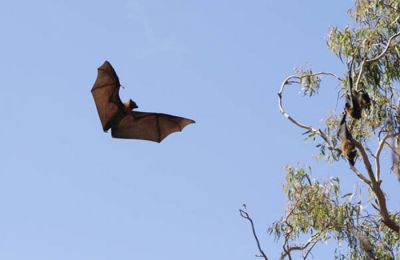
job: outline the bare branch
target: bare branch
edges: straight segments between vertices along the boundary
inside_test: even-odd
[[[279,110],[283,115],[285,117],[290,121],[299,127],[307,130],[313,133],[318,135],[330,146],[332,146],[332,143],[328,137],[328,135],[321,130],[308,125],[302,123],[292,117],[285,111],[283,106],[282,95],[284,88],[288,85],[293,82],[292,79],[296,79],[300,80],[304,77],[310,77],[324,75],[332,76],[339,80],[340,81],[342,81],[342,79],[336,75],[332,73],[328,72],[320,72],[309,75],[306,75],[301,77],[294,75],[292,75],[288,77],[284,80],[278,93],[278,98]]]
[[[384,49],[380,54],[373,58],[367,60],[366,57],[363,60],[360,65],[360,66],[357,78],[355,85],[355,90],[358,90],[358,86],[362,75],[363,74],[364,66],[369,63],[371,63],[378,60],[384,56],[389,49],[391,43],[396,37],[400,36],[400,31],[390,37]],[[397,16],[396,21],[398,18]]]
[[[311,246],[309,248],[303,258],[303,259],[307,259],[308,255],[310,254],[312,250],[319,241],[320,240],[315,240]]]
[[[384,137],[379,143],[378,146],[375,156],[376,166],[376,179],[379,183],[380,177],[381,168],[380,165],[380,155],[383,148],[386,143],[386,140],[392,138],[396,137],[400,135],[400,133],[395,133],[393,134],[389,134]]]
[[[371,59],[367,60],[366,59],[366,63],[370,63],[378,60],[384,56],[388,50],[392,41],[397,37],[400,36],[400,31],[390,37],[387,44],[386,45],[385,49],[378,55],[375,57]]]
[[[287,239],[286,238],[285,244],[287,245],[282,254],[280,258],[282,260],[286,257],[291,257],[290,253],[293,251],[303,251],[309,247],[311,245],[310,249],[308,251],[307,249],[306,258],[310,251],[321,238],[325,231],[325,229],[324,229],[311,236],[303,245],[297,246],[289,246]]]
[[[358,91],[358,86],[361,79],[362,73],[363,75],[363,71],[365,64],[366,60],[366,56],[361,63],[360,68],[358,73],[356,82],[355,83],[354,89],[357,91]]]
[[[371,187],[371,181],[360,172],[355,166],[350,164],[350,167],[351,169],[357,176],[358,177],[365,183],[369,186]]]
[[[385,225],[391,229],[396,232],[400,232],[400,228],[399,224],[394,221],[391,217],[387,208],[385,196],[381,188],[381,181],[376,179],[374,173],[372,169],[372,167],[365,150],[361,143],[355,140],[354,139],[354,143],[357,148],[361,154],[365,166],[371,182],[371,188],[374,193],[377,200],[379,204],[379,210],[382,220],[382,221]]]
[[[400,226],[391,218],[387,208],[385,196],[380,186],[380,165],[379,156],[376,156],[377,175],[375,175],[367,154],[362,144],[354,139],[355,145],[361,154],[363,161],[369,177],[369,180],[354,167],[350,167],[360,179],[370,187],[374,193],[379,203],[379,211],[382,218],[382,222],[391,229],[397,232],[400,232]],[[284,80],[278,93],[279,109],[282,114],[293,123],[299,127],[318,135],[331,147],[332,143],[326,133],[319,129],[301,123],[290,116],[283,108],[282,95],[285,86],[294,79],[301,80],[302,77],[293,75],[288,77]],[[358,83],[361,76],[363,67],[365,63],[375,61],[376,58],[369,60],[365,60],[362,62],[357,81]],[[320,72],[308,76],[329,75],[341,80],[339,77],[332,73]],[[391,37],[385,51],[376,57],[382,57],[387,50],[391,41],[400,34],[400,32]],[[381,146],[385,143],[383,141],[379,146],[377,153],[377,155],[380,155]]]
[[[239,209],[240,214],[241,216],[249,221],[251,225],[254,238],[256,241],[258,249],[261,255],[260,257],[265,258],[263,259],[268,260],[268,258],[262,249],[257,235],[255,229],[254,223],[252,219],[246,210]]]

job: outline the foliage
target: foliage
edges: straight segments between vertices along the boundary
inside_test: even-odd
[[[379,215],[369,213],[364,209],[360,194],[352,193],[341,195],[340,190],[340,182],[338,178],[332,178],[324,182],[310,179],[310,175],[303,168],[297,169],[290,166],[286,167],[287,175],[287,183],[284,188],[288,200],[288,204],[285,216],[268,228],[269,233],[274,235],[276,239],[284,239],[283,257],[287,255],[289,251],[296,251],[290,248],[302,248],[303,258],[310,252],[315,244],[322,241],[335,240],[342,246],[338,248],[336,257],[354,259],[365,258],[392,259],[399,256],[398,246],[399,234],[381,224]],[[307,235],[310,237],[304,242],[298,242]]]
[[[280,112],[294,125],[306,130],[307,137],[317,141],[316,145],[320,152],[318,157],[334,162],[341,159],[341,141],[337,135],[342,110],[327,116],[323,130],[297,121],[285,111],[282,100],[285,87],[290,84],[299,84],[304,94],[311,97],[317,95],[319,88],[323,86],[321,76],[331,76],[340,81],[342,88],[340,92],[343,99],[351,92],[350,85],[357,93],[367,93],[371,99],[371,106],[363,110],[361,120],[350,120],[349,127],[358,156],[357,166],[349,165],[351,170],[361,181],[368,191],[368,196],[353,192],[342,195],[339,178],[331,178],[325,181],[311,180],[309,172],[302,168],[297,169],[287,166],[287,182],[284,188],[288,202],[287,208],[284,216],[269,227],[268,232],[278,241],[283,241],[281,259],[292,259],[292,254],[296,252],[305,258],[309,257],[316,244],[326,241],[336,241],[335,259],[400,259],[399,249],[400,215],[389,209],[385,200],[390,196],[382,188],[382,173],[381,157],[384,147],[392,152],[393,167],[390,169],[400,177],[400,97],[398,89],[400,74],[400,0],[356,0],[354,8],[348,12],[354,21],[354,25],[343,28],[333,27],[329,30],[327,44],[329,48],[347,67],[347,72],[341,77],[329,72],[314,72],[310,69],[298,69],[295,74],[285,79],[278,94]],[[240,214],[251,222],[253,229],[253,236],[258,240],[251,217],[244,208]],[[260,257],[268,259],[259,244]],[[374,209],[370,212],[365,209],[364,204]],[[370,147],[377,147],[375,154]]]

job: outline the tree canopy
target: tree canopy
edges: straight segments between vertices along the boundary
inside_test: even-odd
[[[285,214],[268,228],[269,234],[282,243],[281,259],[291,259],[295,256],[301,256],[305,259],[309,257],[316,244],[324,241],[333,240],[338,243],[333,257],[341,259],[400,259],[399,248],[400,217],[398,209],[388,207],[387,199],[398,194],[388,194],[383,187],[383,175],[393,179],[400,177],[400,96],[399,91],[400,67],[400,0],[356,0],[353,9],[348,12],[354,23],[344,28],[331,27],[328,34],[327,44],[332,53],[341,60],[347,71],[344,75],[337,75],[329,71],[315,72],[311,69],[300,69],[284,80],[278,93],[279,99],[279,110],[293,125],[306,130],[308,138],[315,141],[320,157],[329,162],[337,162],[347,156],[343,143],[343,139],[337,132],[344,123],[350,133],[346,136],[351,142],[356,155],[354,165],[349,161],[349,171],[353,172],[367,189],[369,194],[354,191],[348,192],[341,190],[340,179],[336,176],[324,181],[310,178],[310,170],[303,167],[286,166],[286,182],[284,189],[288,202]],[[324,127],[320,128],[301,122],[292,116],[284,107],[284,92],[287,86],[296,84],[300,86],[304,94],[311,97],[317,95],[319,88],[323,86],[323,77],[333,77],[342,85],[338,95],[346,104],[333,114],[328,113],[324,121]],[[361,116],[342,121],[344,115],[356,107],[350,101],[354,95],[368,96],[368,106],[361,110]],[[263,249],[260,243],[250,215],[245,206],[240,211],[241,216],[250,222],[260,255],[263,259],[268,259],[268,249]],[[386,159],[381,152],[387,148],[392,156]],[[364,208],[365,203],[371,204],[372,212]]]

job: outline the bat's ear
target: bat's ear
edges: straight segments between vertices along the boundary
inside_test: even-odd
[[[131,99],[129,101],[129,108],[132,110],[136,108],[138,108],[137,104]]]

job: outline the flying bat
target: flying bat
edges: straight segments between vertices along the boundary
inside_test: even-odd
[[[341,148],[342,154],[349,162],[353,167],[355,164],[355,160],[357,153],[354,142],[354,140],[350,132],[347,127],[346,120],[346,112],[344,112],[343,115],[342,119],[340,123],[339,128],[337,135],[338,137],[341,141]]]
[[[139,139],[160,142],[166,137],[172,133],[182,131],[185,126],[195,122],[194,120],[162,113],[145,112],[133,111],[133,109],[138,108],[137,104],[131,99],[123,103],[119,97],[120,81],[115,71],[109,62],[105,61],[103,65],[98,68],[98,75],[93,87],[91,90],[97,109],[103,129],[106,133],[111,128],[111,134],[113,138],[134,139]]]

